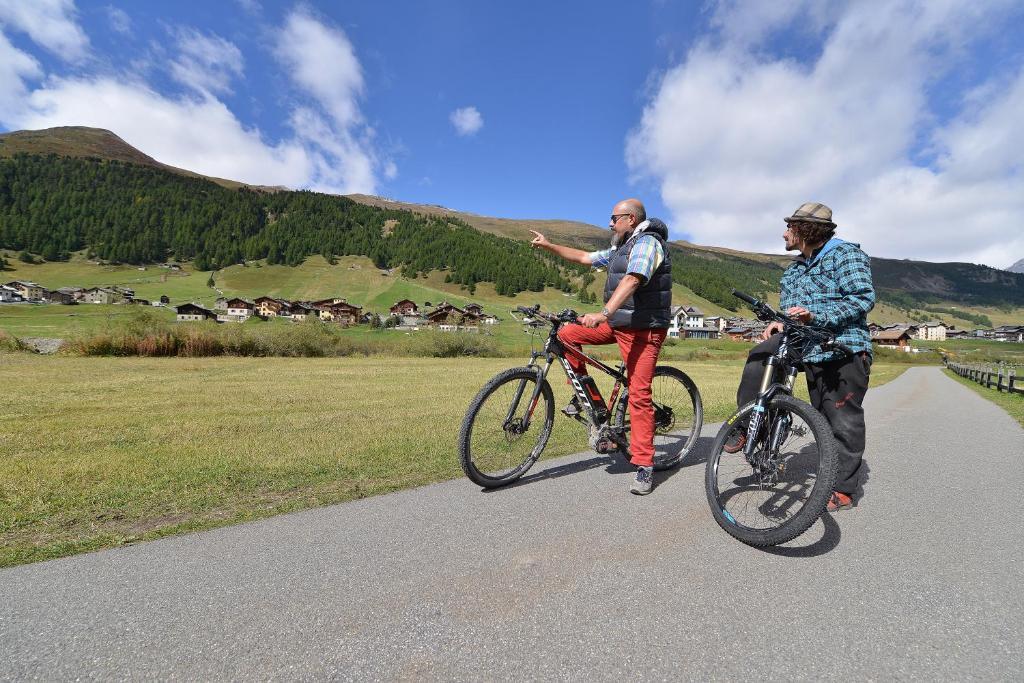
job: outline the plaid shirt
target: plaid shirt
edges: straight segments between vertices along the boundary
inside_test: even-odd
[[[664,259],[664,250],[659,240],[652,235],[640,234],[631,248],[629,260],[627,266],[627,272],[641,276],[646,283],[661,264]],[[590,253],[591,264],[593,268],[607,267],[617,249],[611,248]]]
[[[837,244],[826,251],[824,247],[808,260],[801,256],[796,258],[782,275],[780,308],[784,311],[793,306],[802,306],[813,314],[811,324],[828,330],[836,334],[836,340],[848,346],[856,352],[864,351],[873,353],[867,323],[867,313],[874,307],[875,296],[868,256],[855,244],[836,240]],[[822,362],[842,357],[842,352],[832,351],[823,353],[819,346],[814,346],[804,357],[805,362]]]

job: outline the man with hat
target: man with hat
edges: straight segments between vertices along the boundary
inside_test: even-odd
[[[835,228],[830,207],[814,202],[802,204],[786,221],[787,227],[783,235],[786,250],[800,252],[781,277],[780,309],[801,322],[826,329],[835,335],[837,341],[851,348],[855,355],[849,356],[840,351],[824,351],[817,345],[803,357],[811,404],[826,417],[834,433],[838,449],[838,470],[836,484],[828,505],[829,512],[850,508],[859,483],[865,440],[865,425],[862,403],[868,387],[873,352],[866,318],[875,301],[869,258],[857,245],[834,237]],[[738,405],[742,406],[756,398],[767,358],[777,350],[781,337],[775,335],[783,329],[781,323],[772,322],[761,335],[764,341],[753,348],[748,357],[737,394]],[[725,446],[726,452],[735,453],[742,449],[747,436],[741,434]]]

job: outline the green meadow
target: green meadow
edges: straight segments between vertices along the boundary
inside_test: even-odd
[[[0,567],[31,562],[369,496],[462,476],[457,463],[455,439],[466,406],[485,381],[503,368],[524,364],[520,359],[338,358],[99,358],[0,353],[0,373],[5,409],[0,416]],[[720,420],[730,412],[742,360],[706,360],[674,363],[692,375],[701,390],[708,422]],[[586,450],[586,435],[578,425],[559,416],[545,458]],[[875,386],[896,376],[903,367],[879,366],[872,375]],[[568,400],[568,390],[555,371],[552,383],[558,407]]]

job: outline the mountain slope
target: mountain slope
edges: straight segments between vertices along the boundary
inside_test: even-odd
[[[133,147],[111,131],[86,127],[58,127],[47,129],[18,131],[0,134],[0,158],[10,157],[20,153],[36,155],[52,154],[77,158],[91,158],[143,165],[190,177],[207,179],[229,189],[245,187],[271,191],[279,189],[260,186],[250,186],[240,182],[203,175],[161,163]]]
[[[1024,273],[1024,259],[1021,259],[1006,269],[1008,272],[1019,273]]]
[[[407,277],[442,269],[456,285],[473,289],[477,283],[492,282],[500,296],[552,284],[564,290],[589,285],[589,296],[600,296],[599,283],[583,279],[582,271],[569,272],[525,246],[534,228],[557,242],[595,250],[608,245],[608,229],[571,221],[492,218],[436,206],[411,204],[367,195],[336,197],[307,192],[253,192],[241,183],[208,178],[165,165],[136,150],[109,131],[77,127],[0,134],[0,248],[25,249],[54,261],[84,247],[104,260],[142,263],[175,258],[195,261],[196,269],[222,268],[246,259],[295,265],[311,254],[368,256],[374,263],[399,267]],[[926,316],[929,308],[986,307],[984,311],[1024,306],[1024,275],[970,264],[926,262],[872,258],[879,299]],[[671,243],[677,283],[710,304],[735,311],[730,287],[771,294],[790,256],[750,253],[677,241]],[[495,249],[506,251],[505,265],[493,263]],[[473,233],[487,235],[485,240],[472,239]]]

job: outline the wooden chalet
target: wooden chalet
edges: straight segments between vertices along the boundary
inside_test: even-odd
[[[209,319],[217,321],[217,314],[213,311],[204,308],[193,303],[187,303],[176,307],[176,321],[181,322],[200,321]]]
[[[463,309],[455,306],[445,301],[425,316],[428,324],[434,326],[448,326],[461,324],[467,320],[467,312]]]
[[[315,302],[311,305],[319,312],[320,319],[338,323],[344,325],[353,325],[358,323],[362,316],[362,307],[353,305],[343,299],[338,300],[333,300],[332,303]]]
[[[320,311],[312,306],[310,303],[298,302],[291,305],[291,317],[293,321],[300,322],[312,317],[319,317]]]
[[[912,336],[908,330],[904,328],[897,328],[893,329],[885,329],[874,332],[871,336],[871,341],[882,347],[904,350],[909,350]]]
[[[77,301],[73,295],[68,293],[62,292],[59,290],[50,291],[45,289],[42,298],[43,300],[49,303],[69,305],[77,304]]]
[[[254,302],[254,306],[255,314],[265,319],[270,317],[287,316],[291,316],[291,301],[264,296],[257,298]]]
[[[404,299],[391,306],[389,310],[392,315],[403,316],[418,315],[418,307],[412,300]]]

